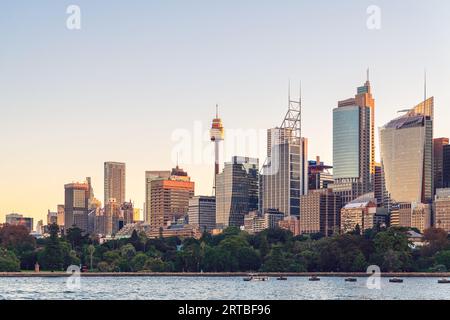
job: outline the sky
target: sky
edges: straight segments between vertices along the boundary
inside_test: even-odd
[[[337,101],[352,97],[366,79],[366,69],[370,67],[370,79],[376,104],[375,122],[378,128],[397,115],[397,110],[412,107],[424,98],[424,70],[427,70],[427,94],[435,96],[435,137],[450,136],[448,121],[450,115],[450,2],[445,0],[417,1],[412,0],[380,1],[370,0],[322,1],[210,1],[155,1],[57,0],[25,1],[3,1],[0,14],[0,223],[8,212],[18,212],[44,221],[48,209],[55,211],[57,204],[64,203],[64,184],[92,177],[95,196],[103,200],[103,162],[120,161],[127,164],[127,196],[139,208],[143,207],[145,188],[145,170],[167,170],[175,166],[177,150],[179,165],[189,173],[196,185],[196,194],[212,194],[213,165],[207,133],[217,105],[225,127],[224,162],[234,155],[259,157],[262,165],[265,155],[265,129],[280,125],[287,109],[288,80],[291,82],[291,94],[295,99],[301,82],[302,89],[302,134],[309,139],[309,159],[319,155],[327,163],[332,163],[332,109],[337,106]],[[248,142],[235,148],[225,143],[237,132],[257,133],[257,143]],[[81,29],[69,30],[66,23],[71,14],[65,13],[68,5],[79,5]],[[380,9],[379,28],[368,28],[367,20],[373,21],[372,11],[366,9],[374,5]]]

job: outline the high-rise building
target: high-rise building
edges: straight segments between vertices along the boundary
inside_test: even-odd
[[[338,107],[333,110],[333,173],[334,183],[332,186],[334,192],[340,195],[344,204],[349,202],[366,193],[370,192],[372,188],[372,180],[375,173],[375,155],[374,132],[374,114],[375,102],[372,96],[369,78],[363,86],[357,88],[357,94],[352,98],[338,102]]]
[[[238,157],[234,156],[231,162],[225,163],[223,171],[216,176],[216,225],[221,228],[231,226],[241,227],[244,223],[244,216],[250,212],[258,209],[259,193],[259,163],[258,159],[243,157]]]
[[[444,187],[444,147],[449,145],[449,138],[434,138],[433,141],[433,156],[434,160],[433,171],[433,176],[434,190]]]
[[[448,233],[450,233],[450,188],[436,189],[436,195],[434,205],[434,223],[435,227],[443,229]]]
[[[385,194],[384,181],[383,172],[381,164],[377,163],[375,165],[375,172],[373,182],[373,186],[374,196],[377,202],[377,207],[384,207],[385,205]]]
[[[433,98],[429,98],[409,111],[405,114],[391,121],[380,129],[380,138],[381,160],[386,193],[389,203],[431,203],[433,195],[432,170],[433,164],[432,160],[433,156],[432,138],[433,130]]]
[[[57,206],[57,222],[58,226],[63,227],[64,227],[65,217],[65,210],[64,205],[60,204],[58,205]]]
[[[49,210],[48,209],[47,218],[47,225],[52,225],[50,224],[56,223],[57,225],[57,221],[58,213],[56,212],[52,212]]]
[[[341,215],[340,219],[341,227],[341,232],[344,233],[351,232],[355,230],[358,225],[361,231],[361,232],[374,227],[375,218],[377,207],[375,198],[373,193],[368,193],[352,201],[344,206],[341,210]]]
[[[339,231],[340,225],[340,217],[341,201],[340,196],[334,194],[331,189],[322,189],[318,190],[313,190],[308,192],[308,194],[301,197],[300,233],[312,234],[316,233],[320,233],[326,236],[330,236]]]
[[[64,185],[65,191],[65,203],[64,207],[65,217],[65,230],[75,226],[79,228],[84,232],[88,232],[88,215],[89,207],[88,209],[89,195],[89,185],[86,183],[72,183]]]
[[[329,184],[330,185],[334,183],[332,172],[330,171],[333,167],[325,164],[320,161],[320,156],[316,156],[316,160],[312,160],[308,161],[308,190],[327,189]]]
[[[16,225],[21,225],[26,227],[29,232],[33,231],[34,223],[33,221],[34,219],[30,217],[24,217],[24,215],[16,213],[10,213],[5,216],[5,220],[6,224],[13,225],[18,226]]]
[[[300,217],[300,196],[306,194],[308,190],[307,138],[302,137],[301,128],[301,91],[298,101],[291,100],[289,89],[288,102],[288,109],[280,127],[273,128],[268,130],[267,141],[267,158],[261,170],[261,193],[259,211],[263,213],[269,210],[275,210],[283,213],[285,217],[292,216]]]
[[[152,190],[151,185],[153,181],[158,180],[168,180],[170,177],[171,173],[170,169],[166,171],[146,171],[145,174],[145,193],[144,216],[144,221],[150,224],[151,208],[152,208],[151,203],[152,198],[151,194]]]
[[[115,198],[111,198],[106,204],[104,210],[104,221],[105,225],[104,229],[106,235],[113,235],[117,233],[120,228],[119,229],[120,211],[120,205],[116,200]]]
[[[105,207],[111,198],[116,199],[116,202],[121,204],[126,201],[126,164],[118,162],[104,162],[104,201]]]
[[[446,188],[450,188],[450,145],[445,145],[443,148],[443,187]]]
[[[262,191],[261,198],[261,209],[263,212],[269,210],[277,210],[287,216],[293,215],[299,218],[300,212],[300,196],[306,194],[308,189],[307,139],[294,137],[292,129],[284,128],[274,128],[268,130],[269,139],[267,148],[269,153],[267,160],[262,169],[261,182],[261,187]]]
[[[146,196],[147,218],[146,222],[150,224],[151,228],[157,228],[164,227],[180,219],[184,219],[188,213],[189,201],[194,195],[195,184],[190,179],[187,173],[177,166],[170,173],[168,177],[161,171],[159,176],[151,175],[150,172],[146,172],[147,194]]]
[[[209,232],[216,228],[216,198],[209,196],[196,196],[189,200],[188,219],[189,224],[192,225],[198,226],[202,232],[205,231]]]

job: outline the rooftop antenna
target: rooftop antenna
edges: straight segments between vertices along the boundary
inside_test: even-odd
[[[218,108],[219,108],[218,104],[216,104],[216,118],[218,118]]]
[[[424,70],[424,102],[426,101],[427,95],[427,72],[425,68]]]
[[[370,80],[370,70],[368,67],[366,72],[367,74],[367,82],[371,81]]]

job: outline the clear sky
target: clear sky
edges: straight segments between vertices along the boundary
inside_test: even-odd
[[[43,219],[48,209],[56,210],[56,204],[64,202],[64,184],[91,176],[96,197],[103,200],[103,161],[122,161],[127,163],[127,195],[140,209],[144,200],[144,170],[165,170],[174,166],[174,133],[184,130],[193,134],[195,123],[208,130],[218,102],[221,106],[220,113],[226,129],[251,129],[259,131],[281,124],[286,108],[288,78],[292,81],[293,93],[301,79],[303,91],[303,135],[309,138],[309,158],[319,155],[329,164],[332,160],[332,110],[340,100],[354,96],[357,86],[364,83],[368,66],[376,105],[376,127],[380,126],[396,116],[396,111],[418,104],[423,97],[423,71],[427,69],[429,95],[435,95],[435,137],[450,135],[450,2],[446,0],[418,1],[370,1],[358,0],[336,1],[241,1],[158,1],[43,0],[39,1],[2,1],[0,20],[0,222],[6,213],[15,211]],[[197,194],[211,194],[213,164],[205,161],[189,161],[181,156],[180,166],[187,170],[195,182]],[[81,30],[68,30],[66,7],[76,3],[81,9]],[[367,29],[367,7],[377,5],[381,10],[381,29]],[[264,157],[264,150],[260,148],[241,155]]]

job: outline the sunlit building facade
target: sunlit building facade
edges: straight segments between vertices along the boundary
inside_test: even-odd
[[[111,198],[116,199],[116,202],[120,204],[126,201],[126,164],[118,162],[104,162],[104,201],[105,207]]]
[[[202,232],[205,231],[209,232],[216,228],[216,198],[209,196],[195,196],[189,200],[188,216],[188,220],[189,224],[194,226],[198,226]]]
[[[431,203],[433,196],[433,161],[432,163],[433,155],[432,137],[433,131],[433,98],[430,98],[412,109],[406,114],[391,121],[380,129],[380,143],[382,170],[383,170],[386,193],[390,203]]]
[[[308,194],[301,197],[300,233],[309,234],[320,233],[324,236],[330,236],[339,231],[340,227],[340,218],[341,200],[339,195],[334,194],[331,189],[323,189],[321,190],[313,190],[308,192]]]
[[[443,188],[441,189],[437,189],[435,198],[434,207],[434,212],[435,216],[434,219],[434,223],[435,227],[443,229],[448,233],[450,233],[450,188]]]

